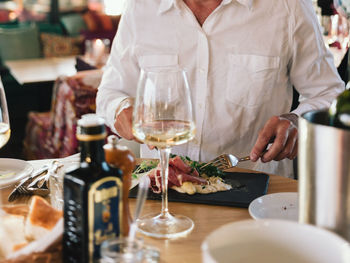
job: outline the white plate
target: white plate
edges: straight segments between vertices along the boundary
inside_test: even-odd
[[[298,221],[298,193],[294,192],[287,192],[283,193],[277,193],[265,195],[258,198],[252,201],[249,206],[248,210],[251,216],[255,219],[282,219],[287,220]]]
[[[207,263],[251,263],[249,262],[270,263],[327,263],[332,262],[343,263],[350,262],[350,248],[349,243],[337,235],[331,232],[311,225],[301,224],[292,221],[268,219],[254,220],[251,219],[232,223],[223,226],[219,228],[206,237],[201,247],[202,251],[202,262]]]
[[[31,165],[27,162],[23,160],[6,158],[0,158],[0,188],[2,188],[11,185],[32,173],[33,169],[32,165]]]

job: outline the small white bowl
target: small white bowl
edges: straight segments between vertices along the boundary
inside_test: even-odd
[[[289,220],[297,222],[298,220],[298,193],[294,192],[283,192],[279,193],[276,193],[264,195],[253,200],[250,204],[248,208],[249,214],[255,219],[280,219]]]
[[[242,262],[247,263],[254,262],[265,263],[263,262],[276,263],[327,263],[331,262],[344,263],[350,262],[350,248],[349,243],[337,235],[329,231],[313,226],[285,220],[262,219],[260,220],[246,220],[232,223],[222,226],[210,234],[204,241],[201,246],[202,252],[202,262],[207,263],[229,263]]]

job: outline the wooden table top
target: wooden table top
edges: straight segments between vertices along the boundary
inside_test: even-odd
[[[70,76],[76,74],[75,64],[76,62],[75,56],[69,56],[67,57],[56,57],[48,58],[28,59],[8,61],[5,62],[6,66],[9,68],[11,73],[20,84],[34,83],[41,82],[54,81],[60,76]]]
[[[192,263],[201,262],[201,244],[207,235],[219,227],[225,224],[236,221],[251,219],[247,209],[222,206],[195,204],[170,202],[169,207],[170,213],[179,214],[187,216],[193,220],[195,224],[193,231],[187,236],[176,240],[163,240],[146,237],[144,237],[145,243],[156,247],[160,249],[160,262],[168,263],[173,262]],[[270,179],[268,189],[268,193],[285,192],[297,192],[297,181],[279,176],[275,175],[270,175]],[[146,200],[142,214],[156,213],[161,211],[161,201],[156,201]],[[12,189],[11,187],[6,189],[2,189],[1,193],[3,204],[7,204],[7,197]],[[31,162],[35,168],[39,168],[46,160]],[[234,168],[229,171],[242,172],[251,172],[253,171],[238,168]],[[130,208],[132,212],[135,205],[135,199],[130,199]]]
[[[195,224],[193,231],[186,237],[175,240],[160,240],[148,237],[144,237],[145,243],[156,247],[160,249],[161,262],[168,263],[174,262],[191,263],[202,262],[201,253],[201,245],[206,236],[222,225],[236,221],[251,219],[247,208],[239,208],[219,206],[183,203],[169,202],[169,211],[175,214],[179,214],[187,216],[193,220]],[[285,192],[297,192],[298,185],[296,180],[290,179],[275,175],[270,175],[270,179],[268,189],[268,193]],[[161,206],[161,201],[155,201],[147,200],[143,209],[142,214],[146,214],[160,212]],[[251,172],[253,171],[238,168],[234,168],[229,171],[244,172]],[[135,199],[131,199],[130,202],[131,211],[133,211],[135,203]]]

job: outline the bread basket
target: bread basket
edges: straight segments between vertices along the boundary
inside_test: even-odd
[[[33,241],[26,246],[17,251],[10,255],[8,259],[0,260],[0,263],[35,263],[62,263],[62,247],[63,225],[63,219],[61,219],[50,232],[40,238],[40,239]],[[26,205],[16,205],[12,206],[7,206],[2,209],[7,213],[11,215],[19,215],[26,216],[29,211],[29,207]]]

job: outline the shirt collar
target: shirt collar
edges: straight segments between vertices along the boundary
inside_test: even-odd
[[[159,14],[163,13],[167,11],[173,6],[178,6],[177,0],[162,0],[159,7],[158,12]],[[253,2],[253,0],[235,0],[236,1],[245,6],[251,9]],[[231,3],[233,0],[223,0],[222,3],[222,5],[225,5]]]
[[[167,11],[174,5],[175,5],[176,0],[162,0],[158,9],[158,14],[159,14],[163,13]]]
[[[250,9],[252,8],[253,0],[235,0],[239,3]],[[234,0],[223,0],[222,3],[222,5],[226,5],[231,3]]]

